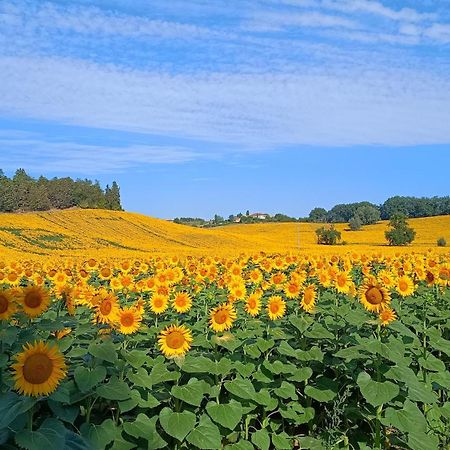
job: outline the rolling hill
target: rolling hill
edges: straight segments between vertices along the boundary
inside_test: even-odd
[[[439,237],[443,237],[450,243],[450,216],[440,216],[431,218],[411,219],[410,224],[415,228],[417,235],[414,245],[406,248],[387,247],[383,236],[387,226],[386,222],[364,227],[363,231],[349,232],[346,224],[337,224],[347,245],[327,247],[316,245],[315,230],[319,225],[311,223],[266,223],[243,225],[233,225],[212,229],[201,229],[180,225],[134,213],[99,210],[86,210],[76,209],[36,213],[8,214],[0,214],[0,258],[33,258],[45,255],[51,255],[61,257],[126,257],[175,254],[180,255],[234,255],[244,252],[287,252],[330,253],[355,251],[360,253],[371,252],[425,251],[429,248],[445,252],[449,249],[436,247],[436,242]]]

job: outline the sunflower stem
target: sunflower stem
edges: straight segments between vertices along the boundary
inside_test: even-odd
[[[29,431],[33,431],[33,427],[34,409],[36,407],[32,406],[29,411],[29,416],[28,427]]]

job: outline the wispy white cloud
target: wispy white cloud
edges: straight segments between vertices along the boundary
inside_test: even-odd
[[[428,20],[436,20],[436,14],[430,13],[423,13],[411,8],[403,8],[396,10],[386,6],[381,2],[370,0],[323,0],[321,3],[324,7],[348,13],[357,13],[359,12],[371,14],[395,21],[420,22]]]
[[[151,133],[240,145],[242,149],[265,148],[287,145],[368,145],[376,144],[395,145],[432,144],[450,142],[450,80],[424,72],[383,68],[373,72],[354,69],[345,71],[305,71],[300,74],[210,74],[175,75],[152,72],[123,70],[111,65],[101,66],[73,60],[14,58],[0,58],[0,65],[3,81],[0,86],[0,113],[51,120],[71,124]]]
[[[7,170],[14,170],[26,164],[27,170],[42,171],[46,173],[70,173],[90,175],[111,172],[115,173],[149,164],[176,164],[189,162],[206,156],[187,148],[171,146],[133,145],[114,147],[106,145],[90,145],[64,141],[56,142],[47,140],[43,137],[28,139],[19,136],[7,138],[2,138],[0,134],[0,146],[2,150],[0,157],[0,167]]]

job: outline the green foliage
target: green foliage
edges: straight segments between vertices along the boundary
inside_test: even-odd
[[[22,169],[18,169],[12,178],[8,178],[0,169],[0,212],[45,211],[52,209],[65,209],[74,207],[87,208],[98,208],[114,210],[122,210],[120,199],[120,190],[118,184],[114,181],[111,187],[107,186],[104,192],[98,181],[94,182],[87,180],[74,180],[68,177],[48,179],[42,176],[37,179],[31,177]]]
[[[361,449],[398,448],[413,450],[446,449],[450,443],[450,405],[448,394],[450,387],[450,307],[448,290],[427,288],[421,281],[413,298],[401,299],[393,290],[392,302],[399,319],[386,327],[380,327],[375,315],[364,310],[359,302],[333,290],[320,287],[320,300],[314,313],[307,314],[292,300],[284,317],[272,323],[264,314],[252,319],[244,314],[242,302],[236,302],[238,317],[229,334],[215,334],[207,330],[207,319],[194,308],[182,318],[194,332],[193,346],[183,359],[165,359],[158,349],[156,332],[180,317],[171,310],[159,317],[160,323],[156,328],[153,316],[146,317],[142,329],[134,335],[124,336],[113,330],[109,336],[99,336],[88,308],[78,307],[74,318],[60,309],[58,319],[54,314],[59,302],[52,302],[51,310],[29,323],[0,324],[0,448],[51,449],[162,449],[166,448],[207,449],[277,449],[302,448],[330,450],[349,448]],[[73,333],[58,341],[69,368],[68,376],[51,396],[34,399],[13,393],[9,368],[14,356],[30,338],[50,340],[61,324],[71,326]],[[211,284],[196,294],[201,309],[218,303],[223,290]],[[131,302],[146,294],[129,292],[125,298]]]
[[[450,196],[442,197],[423,198],[395,196],[387,199],[381,207],[381,215],[382,219],[390,219],[395,213],[403,213],[407,218],[426,217],[440,215],[446,215],[450,214]]]
[[[446,238],[440,237],[437,241],[437,246],[442,247],[446,247],[447,243],[445,239]]]
[[[414,240],[416,232],[410,227],[408,225],[406,218],[403,214],[398,213],[392,216],[389,223],[390,230],[385,232],[385,236],[390,246],[391,245],[398,246],[410,244]]]
[[[316,230],[317,240],[318,244],[329,245],[336,245],[341,239],[341,233],[337,230],[336,230],[332,224],[330,227],[321,227]]]
[[[327,220],[327,210],[323,208],[317,207],[316,206],[309,214],[309,220],[312,222],[326,222]]]
[[[358,217],[363,225],[367,225],[374,224],[380,220],[380,212],[378,208],[374,206],[368,205],[364,205],[357,208],[356,212],[354,217]]]
[[[357,231],[361,229],[363,224],[359,216],[357,215],[356,215],[350,220],[349,225],[349,227],[351,231]]]

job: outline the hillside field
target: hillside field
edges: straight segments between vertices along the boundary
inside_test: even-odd
[[[383,235],[388,223],[384,221],[355,232],[348,231],[347,224],[337,224],[346,245],[328,247],[317,245],[315,231],[319,225],[311,223],[267,223],[229,226],[211,229],[194,228],[134,213],[99,210],[67,210],[37,213],[0,214],[0,258],[36,257],[47,255],[62,257],[90,256],[127,258],[151,254],[170,255],[233,255],[263,251],[269,253],[303,252],[312,253],[345,253],[350,252],[367,253],[409,251],[425,251],[429,248],[443,252],[447,249],[436,247],[437,238],[443,237],[450,243],[450,215],[409,220],[417,235],[413,245],[403,248],[387,246]]]

